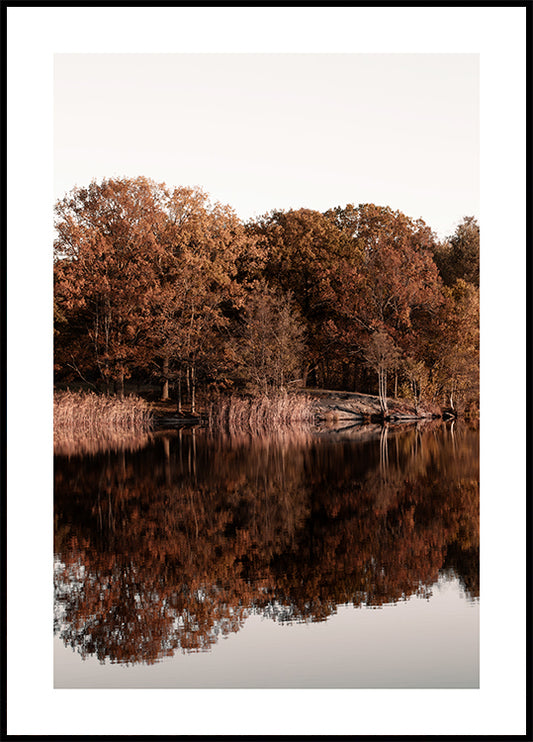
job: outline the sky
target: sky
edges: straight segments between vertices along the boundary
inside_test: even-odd
[[[199,186],[215,200],[231,205],[243,221],[275,209],[308,208],[324,211],[337,205],[372,203],[397,209],[414,218],[422,218],[440,236],[451,234],[464,216],[479,216],[479,54],[208,54],[56,54],[54,58],[54,195],[57,200],[73,187],[108,177],[142,175],[171,186]]]

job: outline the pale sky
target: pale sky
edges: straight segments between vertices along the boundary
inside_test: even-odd
[[[243,220],[275,209],[306,207],[322,211],[335,206],[370,202],[400,210],[414,218],[420,217],[441,236],[451,233],[464,215],[479,215],[479,56],[472,54],[55,54],[54,62],[54,196],[58,199],[75,185],[82,186],[105,177],[142,175],[170,185],[201,186],[213,199],[231,205]]]

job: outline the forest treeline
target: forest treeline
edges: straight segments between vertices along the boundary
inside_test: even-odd
[[[440,241],[428,225],[389,208],[368,204],[339,206],[323,213],[309,209],[275,210],[244,223],[229,206],[211,202],[200,188],[168,187],[145,178],[109,179],[74,189],[55,205],[54,286],[55,382],[80,381],[92,388],[123,395],[126,382],[161,384],[161,398],[175,397],[179,410],[184,396],[194,412],[197,393],[266,392],[298,386],[351,390],[380,395],[385,410],[387,396],[409,397],[416,406],[425,400],[462,412],[478,409],[479,313],[479,227],[474,217],[465,217],[450,237]]]

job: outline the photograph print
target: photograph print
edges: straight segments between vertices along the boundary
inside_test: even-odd
[[[172,688],[479,689],[479,622],[480,76],[479,54],[247,54],[59,54],[54,56],[54,390],[54,688]]]

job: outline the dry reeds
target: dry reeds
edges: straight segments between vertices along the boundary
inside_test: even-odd
[[[264,395],[256,397],[222,397],[210,405],[208,413],[208,423],[211,430],[225,431],[234,434],[243,434],[262,435],[289,429],[307,430],[314,424],[315,414],[315,402],[306,396],[281,392],[274,394]]]
[[[56,452],[65,450],[85,448],[89,451],[108,446],[114,446],[133,441],[140,436],[148,433],[152,428],[152,414],[147,402],[142,398],[131,396],[122,398],[101,396],[91,392],[69,392],[54,393],[54,448]]]

